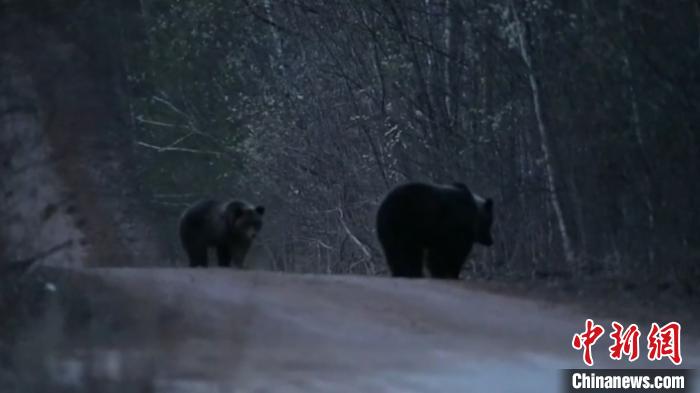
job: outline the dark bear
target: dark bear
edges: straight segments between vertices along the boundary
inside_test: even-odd
[[[491,199],[483,199],[471,192],[466,185],[459,183],[446,185],[419,183],[408,183],[397,187],[389,192],[379,208],[376,221],[378,238],[383,248],[392,276],[416,278],[423,277],[424,257],[429,274],[434,278],[447,279],[458,279],[463,265],[475,242],[488,246],[492,245],[491,227],[493,219],[493,203]]]
[[[243,268],[244,259],[254,239],[262,226],[262,218],[265,210],[263,206],[254,206],[244,201],[236,200],[231,200],[224,202],[209,199],[200,201],[185,210],[182,215],[179,222],[179,234],[182,245],[188,256],[190,267],[206,267],[208,263],[208,248],[216,248],[219,266],[230,266],[232,259],[235,266],[239,268]]]

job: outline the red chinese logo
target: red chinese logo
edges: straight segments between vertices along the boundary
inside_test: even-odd
[[[623,326],[617,322],[612,321],[612,326],[614,330],[609,336],[614,340],[614,344],[609,347],[610,355],[611,359],[620,360],[623,354],[628,356],[629,361],[632,362],[638,359],[639,355],[639,340],[640,332],[638,326],[635,324],[631,324],[627,329],[623,329]]]
[[[588,366],[592,366],[594,363],[592,357],[591,348],[604,333],[604,328],[599,325],[595,325],[591,319],[586,319],[586,330],[582,333],[574,335],[572,342],[573,349],[579,350],[583,349],[583,360]]]
[[[647,339],[648,357],[649,361],[661,360],[666,357],[676,365],[680,365],[682,361],[680,336],[681,332],[681,325],[676,322],[671,322],[661,327],[656,323],[652,323]],[[613,340],[613,344],[609,347],[610,358],[614,360],[621,360],[623,356],[627,356],[629,361],[633,362],[639,358],[639,346],[640,328],[635,324],[631,324],[625,329],[623,325],[613,320],[612,324],[613,332],[608,336]],[[572,341],[573,348],[577,350],[583,350],[583,360],[586,365],[593,366],[592,348],[606,330],[601,326],[594,323],[592,319],[587,319],[585,331],[574,335]]]
[[[680,337],[681,327],[679,323],[675,322],[671,322],[660,328],[657,323],[653,323],[650,331],[647,337],[648,345],[648,356],[649,360],[660,360],[666,356],[676,365],[680,365],[682,361],[680,346]]]

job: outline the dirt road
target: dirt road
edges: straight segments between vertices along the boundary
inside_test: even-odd
[[[85,344],[72,344],[46,358],[56,385],[81,385],[86,379],[102,387],[112,381],[147,381],[151,391],[160,392],[468,392],[557,392],[560,381],[559,368],[581,368],[581,354],[570,347],[571,335],[582,330],[586,316],[557,306],[469,289],[464,283],[347,276],[319,276],[212,269],[207,270],[118,268],[80,270],[82,279],[94,284],[90,291],[122,293],[120,303],[107,302],[90,313],[113,315],[115,320],[87,350]],[[684,368],[696,368],[700,363],[698,340],[683,336]],[[607,359],[607,337],[593,349],[597,367],[621,366]],[[649,362],[639,360],[634,367],[650,367]],[[650,366],[667,367],[671,363],[665,360]],[[596,320],[609,330],[608,321]]]

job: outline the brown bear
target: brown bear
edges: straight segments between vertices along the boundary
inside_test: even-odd
[[[457,279],[474,242],[489,246],[493,243],[490,231],[493,219],[493,203],[491,199],[483,199],[475,195],[463,183],[444,184],[408,183],[397,187],[388,193],[378,210],[376,225],[378,238],[383,248],[392,276],[416,278],[423,277],[424,257],[429,274],[434,278]]]
[[[247,202],[239,200],[230,200],[222,203],[212,199],[206,199],[198,202],[186,209],[181,216],[179,223],[179,234],[182,245],[189,258],[190,267],[206,267],[208,263],[208,248],[216,248],[219,266],[230,266],[232,259],[235,266],[243,269],[245,257],[254,239],[262,227],[262,218],[266,208],[262,206],[255,206]]]

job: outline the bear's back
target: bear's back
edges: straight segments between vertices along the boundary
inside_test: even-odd
[[[377,215],[377,228],[379,236],[394,236],[387,232],[402,233],[419,241],[445,236],[447,232],[459,229],[463,226],[467,227],[473,221],[477,208],[474,198],[469,190],[463,185],[446,185],[415,182],[403,184],[390,191],[380,206]]]
[[[192,224],[203,223],[208,220],[208,216],[216,209],[219,204],[216,200],[212,199],[204,199],[198,201],[192,205],[183,212],[181,216],[181,222],[186,222]]]

